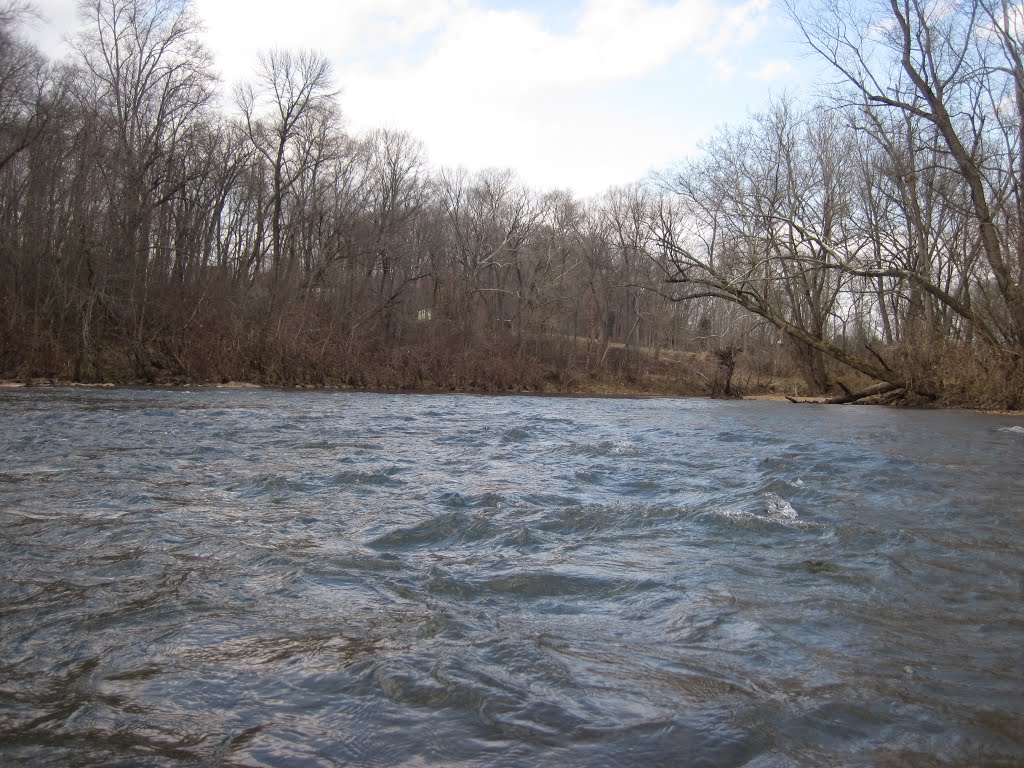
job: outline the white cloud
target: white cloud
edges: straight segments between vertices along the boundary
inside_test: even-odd
[[[734,62],[724,58],[719,58],[714,61],[715,70],[722,81],[729,81],[735,74],[737,70],[737,66]]]
[[[923,6],[923,10],[926,17],[934,21],[939,21],[947,18],[956,13],[958,4],[953,0],[926,0]]]
[[[707,32],[716,17],[709,0],[681,0],[672,5],[657,5],[635,0],[589,0],[576,27],[567,34],[555,34],[546,27],[541,16],[520,11],[499,11],[467,6],[450,15],[427,60],[416,71],[421,78],[436,78],[438,82],[460,82],[525,89],[583,85],[621,80],[645,74],[667,62],[675,54],[687,48]]]
[[[641,83],[642,78],[707,37],[720,15],[708,0],[681,0],[669,6],[623,0],[592,0],[583,6],[576,25],[560,35],[548,28],[540,15],[517,11],[498,11],[465,5],[453,12],[433,38],[424,59],[383,68],[365,60],[338,67],[344,90],[343,104],[355,128],[366,128],[381,124],[408,128],[424,141],[434,162],[441,165],[506,166],[515,168],[528,183],[544,186],[572,186],[584,193],[597,192],[609,184],[634,181],[653,167],[663,165],[691,148],[696,138],[620,107],[602,96],[602,87],[624,81]]]
[[[463,3],[452,0],[348,0],[326,3],[321,0],[288,0],[284,9],[280,0],[194,0],[194,8],[206,27],[205,37],[216,54],[217,64],[227,81],[234,82],[248,77],[253,70],[259,52],[271,48],[295,49],[310,48],[326,53],[336,62],[408,45],[422,35],[436,28]]]
[[[78,26],[77,0],[35,0],[33,5],[41,11],[44,21],[40,23],[33,24],[27,31],[28,36],[50,57],[57,58],[65,54],[67,50],[63,40],[65,36],[71,33]]]
[[[681,107],[692,85],[666,76],[666,67],[686,58],[689,76],[705,72],[707,81],[729,81],[745,64],[739,49],[755,44],[770,22],[772,0],[579,0],[559,6],[563,23],[556,29],[534,3],[496,5],[484,0],[289,0],[194,0],[195,10],[206,25],[205,36],[227,86],[252,75],[259,51],[271,48],[313,48],[326,53],[334,63],[342,108],[353,131],[383,126],[407,130],[423,141],[434,164],[514,167],[528,183],[543,186],[571,186],[581,193],[597,192],[609,184],[633,182],[651,168],[666,164],[694,148],[701,126],[715,123],[713,103]],[[48,32],[73,28],[76,0],[38,0],[55,22]],[[781,63],[766,62],[756,75],[778,77],[788,74]],[[720,98],[736,101],[745,98],[732,88]]]
[[[988,18],[983,19],[979,26],[979,32],[983,38],[996,39],[1001,37],[999,30],[1004,29],[1018,40],[1024,38],[1024,3],[1009,4],[1004,12],[996,14],[994,21]]]
[[[758,69],[751,73],[751,77],[757,80],[771,82],[779,80],[794,71],[792,64],[786,60],[778,59],[770,59],[762,62]]]
[[[758,36],[767,20],[767,13],[771,6],[771,0],[748,0],[727,10],[718,26],[718,32],[702,46],[702,50],[711,54],[718,54],[725,50],[734,50],[750,43]]]

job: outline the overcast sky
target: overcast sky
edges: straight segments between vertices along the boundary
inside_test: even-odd
[[[540,189],[566,188],[587,196],[613,185],[632,182],[687,155],[719,125],[740,123],[748,113],[766,107],[770,93],[808,93],[817,64],[797,42],[797,33],[775,0],[336,0],[194,0],[195,8],[207,27],[205,35],[226,85],[250,76],[260,49],[310,47],[328,54],[334,65],[343,110],[351,130],[387,127],[407,130],[425,143],[430,161],[436,166],[511,167],[530,185]],[[61,54],[60,40],[77,27],[76,0],[34,0],[50,20],[33,35],[51,55]]]

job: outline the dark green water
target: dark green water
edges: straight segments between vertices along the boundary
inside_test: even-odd
[[[1024,756],[1024,420],[968,414],[743,402],[434,397],[257,391],[0,390],[0,763],[7,765],[388,766],[564,766],[1022,765]]]

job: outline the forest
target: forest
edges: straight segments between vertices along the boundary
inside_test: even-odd
[[[778,96],[765,111],[707,137],[699,154],[646,179],[590,199],[526,187],[511,169],[434,168],[417,138],[401,131],[349,132],[330,61],[315,51],[270,49],[261,54],[247,83],[224,90],[189,0],[87,0],[80,5],[84,23],[67,58],[49,61],[24,35],[33,7],[6,0],[0,14],[0,378],[24,381],[184,384],[229,382],[428,391],[734,394],[761,392],[997,408],[1024,407],[1024,153],[1024,6],[1005,0],[788,0],[806,49],[827,62],[834,79],[816,100]]]

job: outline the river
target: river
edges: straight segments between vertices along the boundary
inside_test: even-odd
[[[752,402],[389,395],[331,392],[27,389],[0,393],[0,764],[30,766],[534,766],[842,766],[1022,765],[1024,753],[1024,419],[963,413]]]

